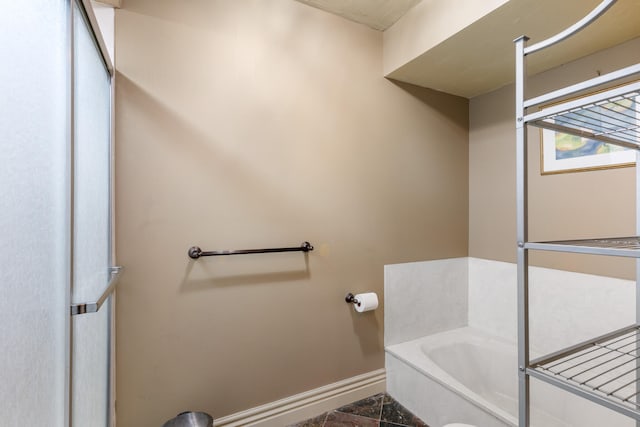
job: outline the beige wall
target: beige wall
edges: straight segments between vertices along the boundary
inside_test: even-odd
[[[470,100],[469,168],[470,190],[469,219],[469,255],[475,257],[515,262],[516,249],[515,224],[515,154],[514,93],[513,85]],[[635,168],[628,168],[541,176],[540,171],[540,131],[534,128],[529,134],[530,240],[546,240],[587,237],[607,237],[635,235]],[[590,56],[534,77],[530,81],[530,94],[535,94],[611,71],[640,60],[640,39],[636,39],[611,49]],[[533,264],[557,268],[631,279],[635,277],[634,261],[619,258],[578,255],[571,256],[546,253],[534,253],[531,260]]]
[[[118,259],[127,269],[119,286],[117,306],[117,410],[119,427],[157,426],[183,409],[203,410],[219,417],[383,367],[383,309],[356,316],[343,300],[345,293],[373,290],[383,297],[383,264],[463,256],[467,256],[468,196],[468,100],[385,80],[382,76],[382,34],[291,0],[194,0],[188,1],[128,0],[116,12],[117,115],[116,184]],[[206,250],[298,245],[307,239],[317,248],[306,256],[296,253],[188,260],[187,249],[196,244]]]

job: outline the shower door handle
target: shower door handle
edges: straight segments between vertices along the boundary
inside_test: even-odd
[[[109,267],[110,280],[107,287],[101,296],[94,302],[80,303],[71,305],[71,316],[89,313],[94,313],[98,311],[106,300],[113,292],[123,269],[124,268],[120,266]]]

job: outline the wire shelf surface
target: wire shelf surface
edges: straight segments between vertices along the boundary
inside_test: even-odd
[[[524,244],[527,249],[580,253],[600,255],[607,255],[640,258],[640,236],[631,236],[629,237],[622,237],[557,241],[539,242],[531,242]]]
[[[598,401],[603,399],[610,402],[615,407],[634,411],[640,417],[640,327],[632,326],[619,333],[612,334],[607,338],[594,339],[591,343],[579,346],[576,350],[536,362],[530,368],[540,375],[569,383],[573,392],[580,394],[591,395],[592,400]]]
[[[597,140],[629,148],[640,149],[640,86],[637,82],[630,85],[616,88],[579,99],[561,103],[527,116],[527,121],[532,125],[589,139]],[[629,91],[625,92],[626,87]]]

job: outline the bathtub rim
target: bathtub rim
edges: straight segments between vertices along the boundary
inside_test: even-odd
[[[385,351],[392,355],[420,373],[456,394],[481,410],[514,427],[518,425],[517,418],[467,387],[443,369],[423,352],[422,347],[430,341],[443,341],[447,344],[454,342],[462,342],[454,339],[461,337],[469,337],[476,341],[483,338],[499,345],[511,347],[515,345],[506,340],[489,334],[479,329],[468,326],[437,333],[401,343],[385,346]],[[415,361],[416,357],[426,361],[426,366],[421,366]],[[415,351],[406,351],[407,347]],[[443,343],[438,346],[441,347]]]

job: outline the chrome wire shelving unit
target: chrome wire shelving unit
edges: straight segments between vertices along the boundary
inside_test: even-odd
[[[640,326],[640,236],[558,241],[528,242],[528,195],[527,128],[532,126],[575,135],[636,150],[636,160],[640,158],[640,63],[532,98],[525,100],[526,72],[526,58],[570,37],[596,20],[614,4],[617,0],[604,0],[583,19],[555,36],[530,46],[526,35],[516,39],[516,86],[517,230],[518,334],[519,404],[519,427],[530,427],[530,377],[541,380],[635,419],[636,425],[640,427]],[[530,360],[529,323],[529,250],[550,251],[636,258],[636,324],[541,357],[534,360]],[[636,233],[640,234],[640,167],[636,167]]]

